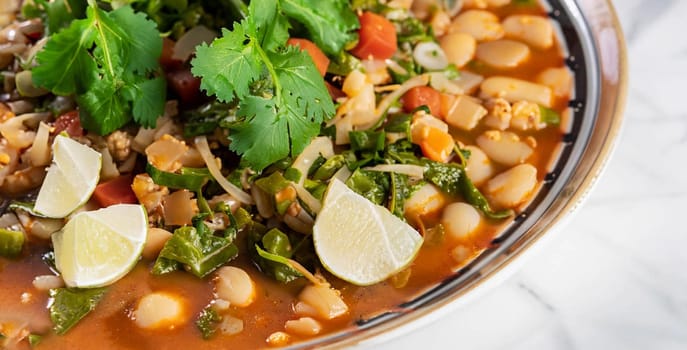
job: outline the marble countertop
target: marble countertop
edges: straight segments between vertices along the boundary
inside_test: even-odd
[[[687,41],[684,37],[687,0],[614,0],[626,36],[630,67],[630,82],[623,130],[614,154],[601,178],[585,203],[562,230],[558,231],[506,281],[438,320],[376,348],[389,349],[687,349],[687,251],[687,230],[681,220],[687,208],[687,116],[685,88],[687,77]]]

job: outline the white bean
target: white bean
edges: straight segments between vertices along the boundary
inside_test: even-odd
[[[342,299],[338,291],[326,285],[307,285],[301,292],[299,296],[299,300],[309,305],[318,312],[318,316],[324,319],[330,320],[346,314],[348,311],[348,307]]]
[[[502,25],[506,35],[508,37],[523,41],[532,46],[539,49],[549,49],[553,44],[553,28],[549,20],[545,17],[533,15],[512,15],[503,20]]]
[[[245,307],[249,305],[254,301],[256,296],[255,285],[250,276],[243,270],[239,268],[231,266],[224,266],[217,270],[217,277],[215,280],[215,288],[217,296],[222,299],[227,301],[232,305],[240,307]]]
[[[569,95],[572,87],[572,75],[567,67],[562,67],[558,68],[547,68],[538,75],[536,79],[537,83],[550,87],[555,95],[560,97]]]
[[[442,208],[445,204],[446,199],[440,190],[432,184],[425,184],[411,195],[404,204],[404,213],[406,217],[415,218],[436,212]]]
[[[137,306],[132,315],[137,326],[147,329],[158,329],[162,328],[173,329],[187,322],[188,317],[185,311],[185,306],[182,300],[177,296],[162,292],[156,292],[144,296],[139,301]]]
[[[476,48],[476,41],[471,35],[464,33],[456,32],[458,33],[450,33],[441,37],[440,44],[449,62],[460,68],[466,65],[474,57]]]
[[[145,259],[152,260],[156,259],[163,247],[166,242],[172,237],[172,233],[166,230],[160,228],[156,228],[152,227],[154,228],[149,228],[143,250],[142,255]]]
[[[479,103],[468,97],[462,95],[457,97],[455,101],[449,109],[446,118],[446,122],[450,125],[465,130],[470,130],[474,128],[483,117],[487,114],[487,110]]]
[[[503,39],[481,43],[476,47],[476,57],[481,60],[494,67],[501,69],[515,68],[527,60],[530,55],[530,50],[528,46],[520,42],[507,39]]]
[[[63,280],[60,276],[50,275],[41,275],[35,277],[32,283],[35,288],[42,291],[47,291],[51,289],[61,288],[65,285]]]
[[[297,320],[290,320],[286,321],[285,325],[285,329],[287,332],[296,334],[304,336],[313,336],[319,334],[322,329],[322,325],[316,320],[310,317],[302,317]]]
[[[242,320],[232,316],[228,315],[222,315],[222,321],[218,327],[221,332],[226,335],[232,335],[237,334],[242,332],[244,328],[244,324]]]
[[[466,203],[458,202],[454,202],[445,207],[442,215],[441,222],[445,229],[446,234],[453,239],[461,240],[469,238],[469,235],[475,231],[481,222],[481,215],[474,207]]]
[[[514,207],[525,201],[534,189],[537,183],[537,171],[535,167],[527,163],[516,166],[496,176],[489,181],[484,188],[485,194],[491,203],[499,207]]]
[[[532,148],[520,139],[518,135],[511,132],[503,131],[490,130],[477,137],[476,141],[477,145],[481,148],[488,157],[496,162],[506,165],[511,166],[524,162],[533,152]]]
[[[483,151],[478,147],[470,145],[463,148],[470,151],[470,156],[467,161],[466,168],[465,166],[466,173],[475,186],[480,186],[487,180],[493,176],[495,170],[491,161]]]
[[[482,98],[503,98],[512,103],[523,100],[537,103],[546,107],[551,107],[552,101],[552,90],[547,86],[509,77],[497,76],[486,78],[480,85]]]
[[[469,10],[462,13],[455,18],[451,24],[448,31],[450,33],[455,33],[459,32],[469,34],[474,37],[477,41],[486,41],[499,39],[505,34],[497,16],[488,11],[482,10]]]

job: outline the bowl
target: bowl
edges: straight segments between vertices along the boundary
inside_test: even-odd
[[[481,255],[446,279],[393,309],[368,319],[359,320],[356,325],[311,341],[297,344],[292,348],[336,348],[356,345],[371,347],[425,324],[467,303],[479,294],[505,280],[522,262],[524,258],[538,248],[565,223],[582,203],[596,182],[611,154],[621,129],[627,86],[627,71],[626,50],[622,32],[612,5],[609,0],[549,0],[543,2],[550,16],[557,24],[559,38],[562,42],[567,65],[574,73],[574,92],[570,102],[571,117],[559,151],[558,160],[552,165],[543,185],[535,197]]]

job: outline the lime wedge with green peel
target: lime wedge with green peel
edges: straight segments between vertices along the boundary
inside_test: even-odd
[[[313,239],[316,252],[324,267],[337,277],[354,284],[363,286],[380,282],[399,272],[410,264],[418,253],[423,241],[422,236],[412,227],[381,206],[375,204],[356,193],[339,180],[333,179],[329,186],[322,208],[316,219],[313,229]]]
[[[61,218],[65,217],[84,204],[89,199],[98,183],[102,161],[100,153],[65,136],[59,135],[55,139],[52,147],[53,155],[53,162],[39,191],[34,209],[37,212],[47,217],[56,218]]]
[[[78,213],[71,218],[62,230],[52,235],[52,241],[54,246],[56,267],[60,272],[67,286],[83,288],[98,287],[111,284],[122,277],[131,270],[138,260],[144,245],[147,233],[147,215],[142,205],[120,204],[98,210]]]

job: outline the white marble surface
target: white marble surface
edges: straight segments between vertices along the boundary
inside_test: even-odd
[[[622,136],[604,174],[583,207],[575,214],[571,221],[504,283],[428,325],[376,348],[389,349],[687,349],[687,230],[683,221],[687,208],[687,52],[686,26],[687,0],[615,0],[615,5],[626,35],[630,65],[630,84]]]

